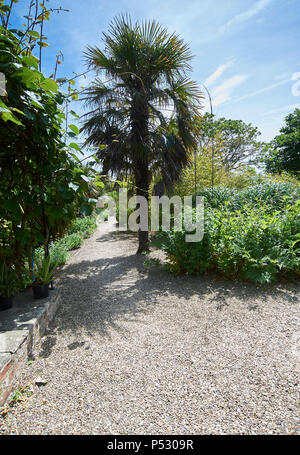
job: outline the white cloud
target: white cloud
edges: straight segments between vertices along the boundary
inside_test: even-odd
[[[258,0],[251,8],[235,16],[231,19],[225,24],[221,27],[221,31],[225,31],[225,30],[233,25],[248,21],[250,19],[256,15],[271,3],[274,0]]]
[[[214,84],[226,70],[232,66],[233,66],[234,62],[234,60],[232,59],[226,63],[219,66],[215,72],[208,77],[204,83],[206,86],[210,86]]]
[[[277,81],[281,81],[288,78],[289,74],[290,73],[285,72],[285,73],[278,74],[273,77],[273,80]]]
[[[226,80],[220,85],[213,89],[212,93],[213,101],[213,105],[214,107],[224,103],[225,102],[231,99],[231,95],[234,89],[244,82],[247,78],[249,76],[243,75],[236,75]]]
[[[249,98],[254,97],[261,94],[274,89],[275,88],[285,84],[288,82],[290,82],[290,78],[289,78],[262,88],[253,92],[249,93],[238,98],[235,98],[230,101],[230,104],[237,102],[239,102]]]
[[[288,113],[300,108],[300,104],[294,104],[290,105],[284,106],[283,107],[276,109],[271,110],[264,113],[263,116],[264,117],[276,114]]]

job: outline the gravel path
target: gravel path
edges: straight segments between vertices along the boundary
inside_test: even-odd
[[[159,268],[146,268],[143,264],[145,258],[134,255],[137,247],[135,237],[126,233],[113,232],[111,223],[104,223],[65,266],[60,285],[64,302],[53,324],[45,337],[35,361],[28,366],[20,382],[24,385],[40,376],[49,382],[44,386],[34,386],[32,396],[10,410],[5,420],[0,418],[0,434],[287,434],[300,433],[299,404],[300,331],[299,316],[299,285],[292,284],[267,287],[260,287],[205,277],[172,277]]]

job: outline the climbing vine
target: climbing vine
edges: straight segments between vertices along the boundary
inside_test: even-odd
[[[29,15],[25,17],[27,23],[24,30],[9,29],[9,25],[12,9],[18,1],[14,0],[7,4],[0,0],[0,71],[6,79],[0,95],[0,260],[21,269],[31,254],[32,248],[43,245],[46,256],[49,243],[56,238],[62,236],[66,228],[79,212],[88,215],[92,212],[96,201],[89,198],[89,179],[77,155],[81,150],[76,141],[79,130],[75,124],[66,124],[65,107],[70,97],[76,99],[76,92],[70,80],[68,93],[63,93],[59,87],[59,83],[52,78],[45,77],[41,71],[42,65],[42,49],[46,46],[42,23],[49,18],[52,10],[46,8],[45,1],[41,3],[31,0]],[[39,58],[33,54],[37,48]],[[76,113],[72,111],[73,116],[78,117]]]

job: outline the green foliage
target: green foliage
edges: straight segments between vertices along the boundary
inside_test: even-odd
[[[204,235],[202,242],[192,243],[187,243],[185,240],[185,232],[162,232],[157,235],[155,243],[161,247],[161,249],[165,251],[169,260],[169,264],[167,266],[167,270],[176,275],[184,273],[191,274],[191,275],[204,273],[209,268],[210,264],[211,245],[210,244],[211,240],[209,235]]]
[[[49,247],[50,263],[50,267],[56,267],[64,265],[68,259],[68,252],[75,249],[79,248],[81,245],[83,240],[91,235],[95,230],[97,226],[97,219],[94,213],[90,216],[81,218],[76,218],[67,229],[65,236],[55,241],[50,243]],[[38,247],[40,248],[35,249],[35,259],[39,261],[43,259],[44,255],[44,251],[42,247]]]
[[[209,207],[222,209],[228,211],[242,210],[245,206],[250,205],[254,207],[254,208],[265,204],[267,210],[270,212],[283,209],[286,205],[296,203],[300,198],[300,188],[290,183],[277,183],[270,180],[254,185],[250,186],[242,190],[238,190],[234,188],[222,187],[216,187],[213,191],[209,188],[197,193],[200,196],[204,196],[205,202]]]
[[[228,162],[226,165],[225,154],[227,153],[227,159],[229,159],[222,137],[219,135],[213,138],[213,149],[209,137],[201,140],[199,150],[190,156],[189,164],[181,173],[179,182],[175,185],[174,194],[178,195],[182,197],[195,194],[195,191],[203,190],[208,187],[225,186],[240,189],[246,188],[259,178],[254,168],[248,167],[244,165],[239,161],[235,162],[239,170],[232,170]]]
[[[62,236],[70,221],[76,218],[78,212],[90,215],[95,205],[95,200],[90,198],[88,173],[80,164],[74,152],[74,142],[69,147],[66,143],[69,137],[75,138],[79,131],[76,125],[69,125],[69,131],[65,131],[62,125],[64,120],[63,103],[68,101],[70,94],[64,94],[59,91],[56,81],[46,77],[40,72],[41,62],[31,53],[36,46],[41,47],[41,40],[34,29],[35,25],[49,19],[49,12],[41,5],[42,11],[33,23],[29,18],[30,25],[25,31],[9,30],[5,20],[0,27],[0,72],[4,73],[6,80],[6,91],[0,98],[0,254],[4,256],[21,271],[32,249],[42,245],[46,253],[49,243]],[[10,12],[10,7],[1,2],[0,11],[4,16]]]
[[[54,267],[55,265],[58,267],[63,265],[67,262],[68,258],[68,253],[67,246],[60,240],[56,240],[58,241],[52,242],[50,243],[49,248],[49,253],[51,262],[50,263],[50,267]],[[44,249],[41,247],[36,249],[34,254],[35,260],[37,260],[41,261],[44,257]]]
[[[226,171],[230,171],[238,169],[246,164],[255,164],[257,156],[262,149],[264,144],[258,141],[258,138],[261,133],[251,124],[247,124],[240,120],[234,120],[223,118],[216,119],[214,115],[207,113],[202,117],[200,125],[201,133],[200,147],[205,148],[210,144],[214,143],[214,148],[218,148],[221,143],[220,155],[223,167]]]
[[[62,243],[66,245],[67,251],[71,251],[79,248],[82,244],[83,240],[83,236],[79,233],[75,233],[67,235],[61,240]]]
[[[210,234],[212,239],[212,259],[215,270],[231,278],[241,278],[260,283],[268,283],[274,281],[279,274],[300,273],[300,246],[298,242],[300,227],[300,220],[299,215],[300,203],[295,207],[287,206],[281,211],[270,213],[269,207],[263,206],[256,208],[252,206],[244,207],[243,211],[229,212],[218,210],[213,212]]]
[[[0,265],[0,297],[9,298],[16,294],[20,288],[21,282],[17,272],[15,268],[5,262],[6,261],[1,260]]]
[[[162,264],[161,263],[160,259],[156,258],[151,258],[147,260],[142,264],[146,267],[150,267],[149,268],[154,266],[158,266]]]
[[[33,284],[36,286],[39,285],[43,285],[47,284],[56,279],[55,273],[56,273],[57,264],[55,264],[49,254],[49,256],[45,257],[41,260],[35,260],[34,277],[35,279]]]
[[[96,216],[97,215],[93,214],[90,216],[81,218],[77,218],[75,219],[67,230],[67,233],[70,234],[79,233],[83,238],[87,238],[88,237],[93,233],[96,228],[97,225],[96,220]]]
[[[161,247],[166,253],[169,261],[168,269],[175,274],[183,273],[194,274],[200,274],[209,271],[234,279],[243,279],[258,283],[270,283],[281,276],[286,278],[297,277],[300,273],[300,210],[299,187],[283,183],[265,183],[239,191],[227,188],[217,188],[213,194],[208,190],[202,192],[206,202],[204,239],[200,242],[188,244],[185,240],[185,232],[177,232],[161,233],[157,236]]]
[[[276,136],[266,149],[263,157],[263,161],[265,164],[267,172],[274,173],[288,172],[300,179],[300,109],[296,109],[293,113],[288,115],[285,119],[285,126],[280,131],[280,135]]]
[[[31,383],[28,384],[24,386],[20,386],[16,389],[14,391],[8,402],[11,407],[15,405],[16,403],[21,402],[19,403],[24,403],[25,400],[31,396],[32,396]]]
[[[298,178],[293,175],[287,172],[284,171],[279,174],[268,174],[264,176],[264,180],[269,180],[276,183],[286,183],[291,185],[294,187],[298,187],[299,190],[300,186],[300,182]]]

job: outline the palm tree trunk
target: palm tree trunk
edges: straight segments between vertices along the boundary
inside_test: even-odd
[[[143,167],[139,167],[136,177],[136,188],[137,186],[136,192],[137,196],[142,196],[146,198],[147,204],[147,208],[149,201],[149,176],[148,163],[144,163]],[[149,233],[147,229],[147,231],[143,231],[140,229],[138,233],[139,246],[136,254],[141,254],[145,252],[149,252]],[[147,212],[147,218],[148,216],[148,210]]]
[[[147,203],[148,208],[150,177],[149,176],[149,163],[147,145],[149,123],[149,114],[146,97],[141,103],[140,99],[139,102],[133,106],[131,117],[132,131],[132,146],[134,153],[134,168],[136,188],[136,195],[146,198]],[[137,254],[141,254],[149,251],[149,237],[148,230],[143,232],[140,228],[138,236],[139,244]],[[148,217],[148,210],[147,215]]]

